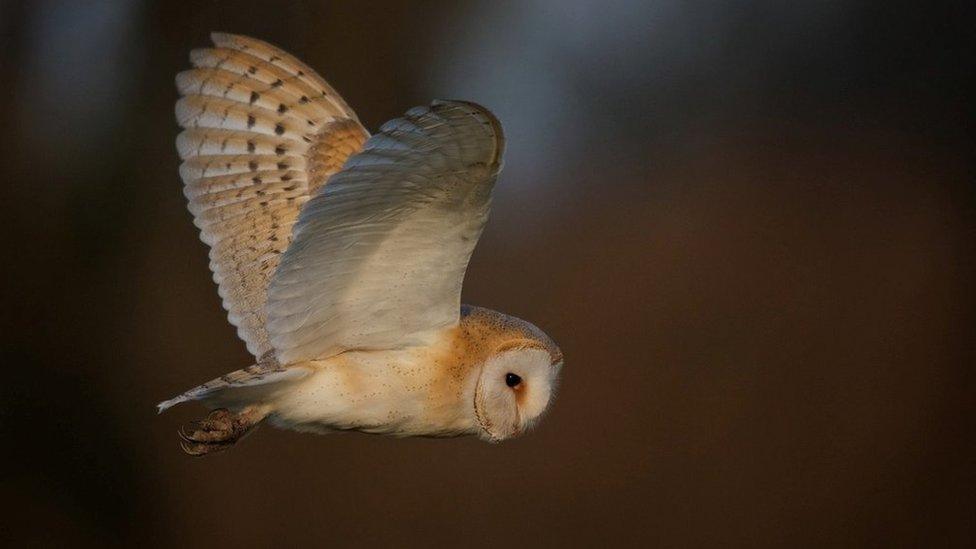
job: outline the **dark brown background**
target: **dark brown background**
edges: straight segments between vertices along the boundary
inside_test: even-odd
[[[965,545],[976,537],[973,344],[974,210],[970,94],[960,82],[972,72],[972,19],[961,3],[908,10],[883,2],[638,3],[272,2],[104,2],[88,7],[62,2],[1,1],[0,50],[4,258],[2,454],[0,541],[18,545],[91,543],[150,546],[443,545],[659,544],[668,546]],[[348,100],[369,128],[438,96],[482,101],[498,113],[510,137],[508,163],[497,188],[494,214],[468,272],[464,300],[534,320],[560,343],[567,358],[560,395],[542,427],[522,439],[494,446],[474,440],[399,440],[361,435],[318,437],[263,428],[231,453],[196,461],[179,452],[175,428],[203,411],[189,405],[157,418],[153,404],[211,377],[248,364],[250,358],[225,319],[177,178],[174,75],[214,29],[246,33],[277,43],[317,68]]]

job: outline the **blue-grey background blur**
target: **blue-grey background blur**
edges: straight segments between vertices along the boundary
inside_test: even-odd
[[[92,544],[135,546],[509,546],[662,544],[668,546],[965,545],[974,539],[974,208],[970,90],[962,88],[974,60],[971,3],[811,2],[546,1],[524,2],[199,2],[0,0],[0,152],[4,244],[2,459],[0,542],[9,546]],[[204,411],[189,405],[157,418],[155,402],[251,361],[223,313],[177,175],[174,75],[213,29],[244,33],[276,43],[311,64],[341,92],[369,129],[431,98],[461,98],[484,103],[500,116],[508,137],[507,163],[495,193],[494,214],[468,271],[463,300],[531,319],[553,335],[567,355],[563,384],[554,408],[537,432],[495,447],[473,440],[399,440],[361,435],[315,437],[262,428],[233,451],[204,461],[187,458],[177,448],[176,426]]]

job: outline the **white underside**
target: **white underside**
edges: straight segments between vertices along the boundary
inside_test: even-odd
[[[321,433],[348,430],[403,436],[453,436],[476,433],[479,429],[473,411],[475,375],[455,388],[460,398],[442,399],[437,396],[442,394],[443,382],[437,368],[431,368],[428,348],[415,347],[404,350],[349,352],[327,359],[301,364],[311,372],[299,379],[266,386],[231,390],[209,401],[213,404],[239,409],[247,407],[264,408],[268,413],[267,420],[275,426],[292,430]]]

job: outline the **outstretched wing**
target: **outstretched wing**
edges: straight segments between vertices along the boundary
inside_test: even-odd
[[[271,350],[266,324],[267,287],[291,238],[292,228],[304,203],[369,137],[354,113],[324,79],[292,56],[264,42],[241,36],[213,33],[214,48],[194,50],[191,54],[193,69],[180,73],[175,81],[182,98],[176,103],[176,118],[184,131],[177,137],[177,148],[183,161],[180,170],[188,203],[204,242],[210,246],[210,266],[229,317],[252,354],[259,358]]]
[[[461,287],[466,266],[488,216],[491,194],[503,151],[503,138],[498,120],[482,106],[461,102],[435,102],[429,107],[412,108],[404,117],[387,122],[303,209],[290,245],[269,288],[268,328],[278,360],[283,364],[330,356],[349,349],[387,349],[427,342],[437,330],[456,325],[459,316]]]

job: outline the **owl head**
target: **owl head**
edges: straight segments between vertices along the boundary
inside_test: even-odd
[[[484,360],[476,373],[477,377],[473,402],[475,417],[481,439],[496,442],[520,435],[537,423],[552,402],[563,363],[563,355],[552,339],[535,326],[523,320],[483,309],[470,308],[464,312],[468,324],[480,327],[488,337],[483,338],[488,342]]]
[[[517,436],[525,432],[535,424],[547,409],[553,397],[562,365],[561,356],[557,362],[545,347],[523,343],[501,351],[493,355],[484,363],[476,386],[474,403],[475,413],[480,429],[479,437],[490,442],[496,442]]]

